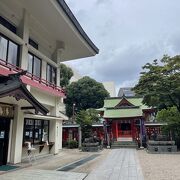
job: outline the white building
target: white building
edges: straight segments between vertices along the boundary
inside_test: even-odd
[[[108,81],[110,82],[104,82],[102,83],[107,91],[109,92],[110,97],[116,97],[115,83],[112,81]]]
[[[135,96],[135,92],[131,89],[133,89],[133,87],[122,87],[124,88],[120,88],[118,93],[118,97],[124,97],[122,96],[131,97]]]
[[[0,3],[0,88],[0,165],[8,163],[18,163],[27,158],[25,142],[31,142],[37,150],[35,155],[44,155],[50,153],[57,154],[62,147],[62,121],[68,118],[60,112],[63,105],[63,100],[65,96],[64,92],[60,87],[60,73],[59,64],[64,61],[87,57],[96,55],[99,52],[97,48],[88,37],[74,16],[69,8],[63,0],[1,0]],[[15,76],[9,74],[21,73]],[[27,74],[22,71],[27,69]]]

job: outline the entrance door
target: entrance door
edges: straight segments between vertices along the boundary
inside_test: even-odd
[[[7,162],[8,149],[9,137],[10,121],[10,119],[2,118],[0,118],[0,165],[5,165]]]
[[[131,123],[119,123],[119,127],[118,128],[119,132],[118,133],[119,137],[131,137],[132,136],[131,127]]]

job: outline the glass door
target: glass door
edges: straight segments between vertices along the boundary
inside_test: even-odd
[[[5,165],[7,162],[8,149],[9,137],[10,121],[10,119],[2,118],[0,118],[0,166],[3,165]]]

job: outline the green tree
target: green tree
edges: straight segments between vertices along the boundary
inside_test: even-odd
[[[174,140],[176,140],[176,144],[180,147],[180,112],[176,109],[178,108],[174,106],[172,107],[168,107],[170,108],[160,110],[157,114],[157,120],[161,122],[165,122],[167,124],[163,126],[163,130],[165,133],[170,132],[171,132],[171,134]]]
[[[95,109],[91,108],[86,110],[91,118],[92,119],[92,123],[96,123],[100,121],[100,119],[99,112]]]
[[[67,87],[67,85],[69,85],[70,80],[73,75],[73,72],[71,68],[66,66],[66,65],[61,63],[60,66],[60,84],[62,88]]]
[[[81,110],[85,110],[91,108],[99,108],[103,106],[104,99],[109,96],[109,94],[101,83],[98,82],[91,78],[86,76],[82,78],[76,82],[71,83],[67,88],[66,90],[67,94],[67,97],[65,101],[66,107],[66,112],[69,117],[73,116],[72,115],[73,109],[73,104],[75,104],[75,112],[79,112]]]
[[[154,106],[160,109],[166,108],[170,107],[175,106],[180,113],[180,57],[179,55],[172,57],[166,55],[161,59],[159,63],[158,60],[154,60],[153,63],[147,63],[143,68],[144,71],[141,74],[138,84],[137,84],[134,89],[137,95],[143,95],[143,103],[144,103],[149,106]]]
[[[158,121],[167,123],[168,126],[165,126],[169,129],[173,129],[174,132],[179,132],[180,134],[180,113],[175,106],[171,107],[170,107],[166,109],[161,109],[163,110],[158,111],[157,115],[157,119]]]
[[[99,120],[98,112],[94,109],[89,109],[85,110],[81,110],[77,113],[76,118],[77,125],[78,123],[81,127],[82,133],[82,140],[84,140],[84,138],[87,138],[92,136],[92,125],[94,122],[98,122]]]

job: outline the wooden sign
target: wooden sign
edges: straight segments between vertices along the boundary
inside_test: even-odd
[[[9,117],[10,118],[14,116],[14,111],[13,106],[5,104],[0,104],[0,117]]]

